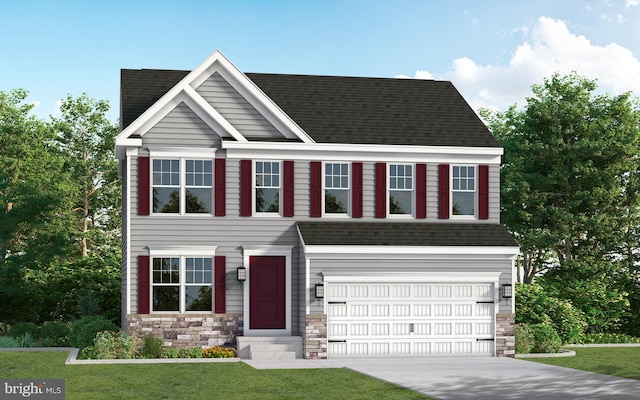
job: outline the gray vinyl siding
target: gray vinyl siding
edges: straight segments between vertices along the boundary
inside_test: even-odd
[[[282,134],[239,93],[217,72],[200,85],[196,90],[204,99],[244,136],[248,138],[283,138]]]
[[[511,282],[511,275],[512,265],[511,261],[497,261],[475,260],[467,261],[393,260],[393,271],[398,273],[407,272],[421,273],[426,272],[442,272],[443,276],[448,273],[483,272],[500,272],[499,285]],[[322,273],[370,273],[389,272],[390,260],[355,260],[326,259],[322,260],[312,260],[310,268],[311,286],[322,282]],[[498,313],[511,313],[511,300],[500,300]],[[311,313],[323,313],[322,302],[312,297]]]
[[[172,147],[170,146],[205,148],[221,148],[221,143],[220,135],[214,131],[194,112],[185,103],[180,103],[142,137],[144,147]]]
[[[127,273],[127,258],[129,246],[127,240],[128,229],[127,220],[128,201],[127,194],[128,181],[127,160],[120,160],[119,170],[120,168],[121,188],[121,224],[122,228],[121,233],[121,249],[122,253],[121,264],[121,304],[123,305],[121,308],[121,327],[125,330],[126,324],[126,317]]]

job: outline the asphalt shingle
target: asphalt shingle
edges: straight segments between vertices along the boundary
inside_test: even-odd
[[[297,222],[298,228],[306,245],[348,245],[395,246],[510,246],[517,247],[518,245],[505,227],[498,224],[476,223],[426,223],[388,222]]]

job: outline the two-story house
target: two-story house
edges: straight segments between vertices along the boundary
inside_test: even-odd
[[[300,358],[444,356],[449,355],[513,355],[513,263],[519,248],[500,221],[499,192],[502,148],[449,81],[242,73],[218,51],[192,71],[154,70],[121,70],[121,132],[115,141],[123,185],[122,327],[139,335],[155,334],[173,346],[237,345],[242,358],[296,357]]]

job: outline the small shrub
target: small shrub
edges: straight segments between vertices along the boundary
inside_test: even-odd
[[[69,345],[69,337],[71,330],[66,323],[54,321],[49,321],[44,323],[40,331],[40,345],[44,347],[64,347]]]
[[[617,344],[636,343],[640,343],[640,338],[624,334],[600,333],[595,334],[587,334],[584,339],[584,344]]]
[[[19,347],[24,348],[30,348],[35,346],[35,340],[31,333],[30,332],[26,332],[21,336],[17,337],[16,339],[19,345]]]
[[[530,328],[530,324],[525,324],[517,324],[515,328],[515,346],[516,354],[526,354],[531,353],[534,346],[534,340],[533,333]]]
[[[12,326],[9,332],[9,336],[16,338],[21,337],[28,333],[30,334],[32,338],[38,338],[40,335],[40,328],[33,322],[19,322]]]
[[[163,340],[151,334],[149,334],[144,337],[144,342],[141,350],[141,354],[143,358],[162,358],[163,348],[164,344]]]
[[[131,335],[127,335],[123,332],[102,331],[104,332],[98,332],[94,340],[94,345],[86,347],[82,353],[83,358],[108,359],[132,359],[137,358],[138,348],[140,341],[136,336]]]
[[[81,349],[92,345],[97,333],[104,331],[116,332],[120,330],[114,323],[101,317],[89,316],[80,319],[74,322],[70,333],[69,342],[71,346],[80,348]]]
[[[232,358],[236,357],[236,349],[229,347],[217,346],[213,347],[207,348],[203,350],[203,358]]]
[[[179,348],[175,347],[171,347],[163,350],[162,358],[203,358],[204,354],[203,349],[199,347],[181,347]]]
[[[15,339],[10,336],[0,336],[0,348],[15,348],[20,347],[18,343]]]
[[[534,345],[531,351],[534,353],[556,353],[560,352],[562,344],[562,340],[556,331],[551,326],[544,324],[535,324],[530,326],[533,336]]]

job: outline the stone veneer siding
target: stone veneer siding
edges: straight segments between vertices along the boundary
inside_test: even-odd
[[[326,314],[312,314],[306,316],[306,324],[304,342],[304,359],[327,359],[327,318]]]
[[[239,314],[129,314],[127,318],[127,331],[143,339],[145,335],[152,334],[164,340],[165,347],[211,347],[221,345],[236,346],[236,336],[241,335],[243,331],[243,317]]]
[[[515,313],[502,313],[496,315],[496,333],[495,337],[496,355],[498,357],[508,357],[515,358]]]

